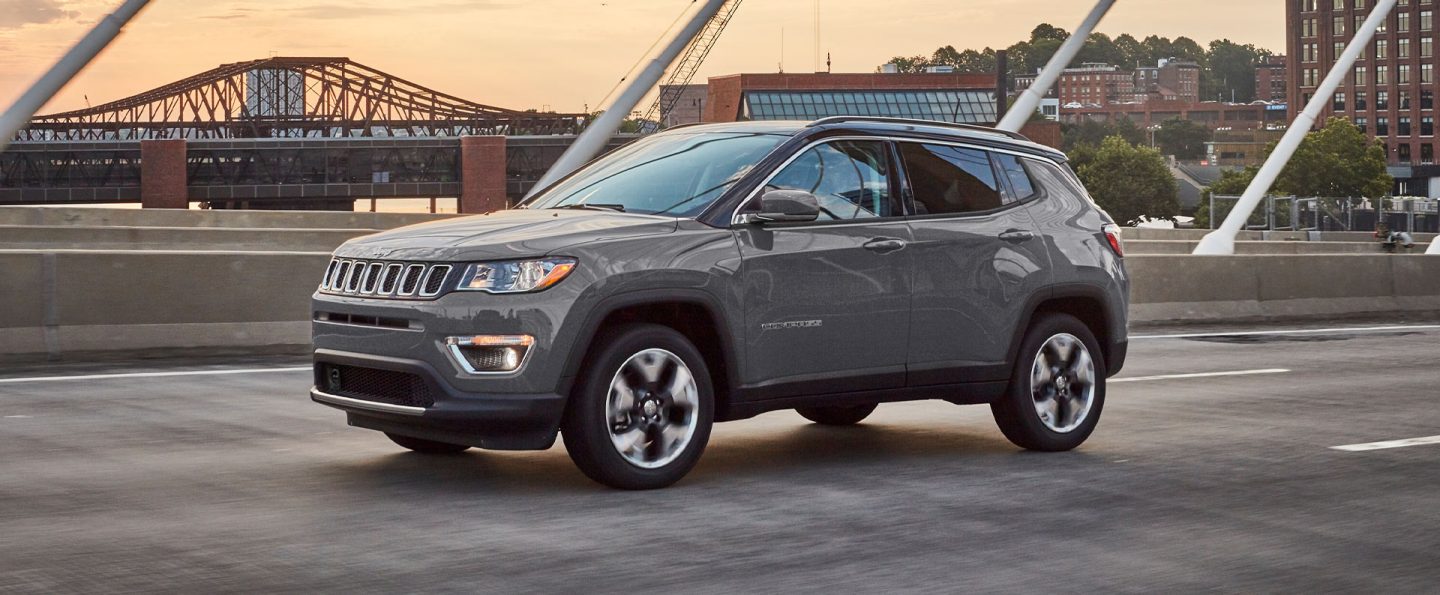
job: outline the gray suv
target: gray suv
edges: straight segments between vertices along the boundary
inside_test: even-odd
[[[587,476],[610,487],[642,489],[670,486],[696,465],[713,424],[791,408],[820,425],[861,423],[880,403],[929,399],[990,406],[1002,431],[1016,446],[1043,451],[1073,450],[1089,437],[1101,415],[1107,378],[1119,371],[1126,357],[1128,284],[1118,227],[1088,196],[1060,152],[993,129],[931,122],[845,117],[810,122],[750,122],[682,127],[653,135],[612,152],[508,211],[418,225],[353,240],[338,248],[313,302],[315,401],[346,411],[350,425],[381,431],[405,448],[424,453],[456,453],[471,447],[504,450],[548,449],[562,435],[569,455]]]

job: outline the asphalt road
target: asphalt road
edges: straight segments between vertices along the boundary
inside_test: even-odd
[[[661,592],[1112,592],[1208,591],[1435,592],[1440,577],[1440,444],[1350,452],[1331,447],[1440,435],[1440,327],[1384,331],[1136,340],[1126,382],[1112,384],[1102,423],[1092,440],[1077,452],[1054,455],[1022,453],[1005,441],[985,408],[926,403],[886,405],[861,428],[831,429],[809,425],[790,411],[719,426],[703,461],[688,479],[668,490],[632,494],[600,488],[573,469],[561,446],[539,453],[476,452],[436,459],[403,452],[378,434],[346,427],[341,413],[307,401],[308,373],[291,371],[97,379],[91,375],[304,367],[304,359],[270,358],[170,366],[152,363],[0,369],[0,592]],[[1149,379],[1145,376],[1284,369],[1256,375]],[[47,375],[73,379],[13,382]]]

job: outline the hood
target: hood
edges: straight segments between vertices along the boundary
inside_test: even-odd
[[[350,240],[335,251],[338,256],[387,260],[472,261],[522,258],[550,255],[576,244],[627,237],[639,237],[672,233],[677,229],[678,219],[668,217],[587,210],[537,210],[515,209],[480,215],[445,220],[404,227]]]

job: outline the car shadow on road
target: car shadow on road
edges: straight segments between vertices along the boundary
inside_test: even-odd
[[[814,425],[783,427],[758,434],[752,429],[736,436],[722,427],[713,438],[697,467],[679,485],[723,485],[729,482],[806,474],[813,478],[840,477],[851,471],[879,465],[921,473],[931,470],[953,471],[956,466],[1004,467],[1022,463],[1028,468],[1062,465],[1068,467],[1093,458],[1081,452],[1046,455],[1023,452],[994,431],[883,424],[867,424],[853,427],[829,427]],[[357,488],[403,489],[430,488],[450,493],[548,493],[609,491],[586,479],[572,464],[560,444],[544,452],[499,452],[472,450],[459,455],[439,456],[401,452],[330,470],[341,480],[355,482]]]

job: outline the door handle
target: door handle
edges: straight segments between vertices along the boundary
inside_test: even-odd
[[[1035,238],[1034,232],[1016,229],[1011,229],[1001,233],[998,237],[1004,241],[1014,243],[1021,243],[1029,241]]]
[[[877,238],[866,242],[863,246],[865,249],[882,254],[894,252],[904,249],[907,245],[905,241],[893,238]]]

